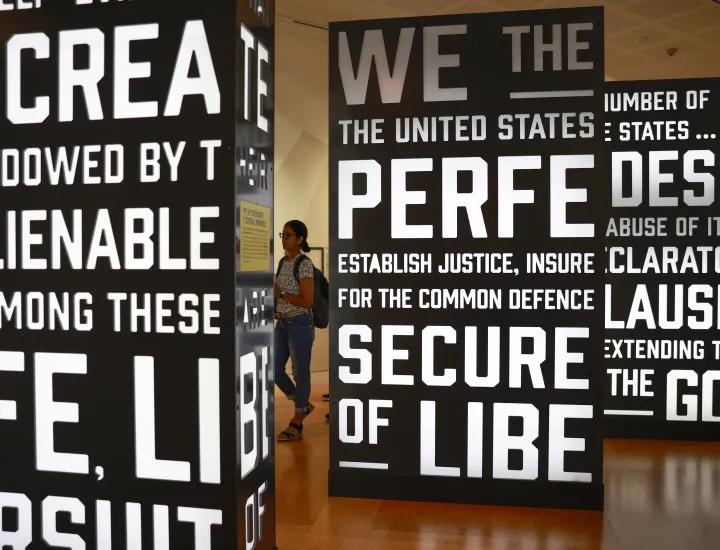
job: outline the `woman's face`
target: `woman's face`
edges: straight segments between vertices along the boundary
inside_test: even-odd
[[[282,237],[282,243],[283,249],[288,251],[296,248],[299,244],[297,236],[294,231],[291,227],[286,225],[283,230]]]

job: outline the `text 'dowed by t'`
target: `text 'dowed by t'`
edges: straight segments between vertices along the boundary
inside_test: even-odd
[[[25,548],[203,550],[237,547],[242,520],[238,526],[235,370],[235,175],[233,119],[235,108],[235,1],[221,0],[211,3],[135,0],[2,1],[0,24],[3,116],[0,125],[0,548],[18,550]]]

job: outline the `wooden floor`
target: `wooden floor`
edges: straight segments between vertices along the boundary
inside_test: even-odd
[[[318,408],[305,422],[305,440],[276,446],[278,550],[659,550],[720,550],[720,444],[704,444],[607,441],[605,448],[606,512],[600,513],[427,504],[353,499],[328,499],[327,493],[328,449],[327,404],[322,403],[321,394],[327,392],[327,383],[320,374],[313,384],[312,400]],[[280,393],[276,400],[276,430],[285,429],[292,412],[291,404]]]

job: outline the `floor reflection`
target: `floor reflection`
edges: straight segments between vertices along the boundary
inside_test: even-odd
[[[401,502],[327,498],[328,440],[325,419],[328,404],[322,404],[321,394],[327,391],[326,379],[313,381],[313,400],[319,407],[306,422],[304,442],[278,445],[276,452],[278,541],[279,550],[556,550],[720,550],[720,444],[645,442],[610,440],[605,444],[605,473],[606,509],[604,513],[407,503]],[[278,432],[285,428],[292,413],[291,403],[278,397],[276,419]]]
[[[606,496],[606,515],[625,548],[708,550],[720,548],[720,444],[708,444],[667,442],[638,442],[613,440],[606,442],[605,474]]]

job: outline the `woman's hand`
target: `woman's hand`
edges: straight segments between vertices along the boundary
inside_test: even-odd
[[[276,299],[280,297],[280,294],[281,292],[278,285],[277,286],[277,282],[275,282],[274,289],[274,296]]]

